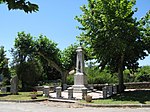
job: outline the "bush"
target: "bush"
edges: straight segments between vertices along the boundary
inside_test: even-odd
[[[74,75],[68,75],[66,83],[68,84],[66,85],[73,85],[74,83]]]
[[[144,66],[141,68],[139,68],[137,74],[136,72],[136,76],[134,81],[137,82],[144,82],[145,81],[150,82],[150,66]]]
[[[113,83],[117,83],[118,81],[116,74],[110,74],[110,72],[109,71],[105,69],[104,71],[100,72],[100,71],[97,67],[93,67],[91,68],[86,68],[85,72],[86,72],[89,85],[90,84],[98,84]]]
[[[136,73],[129,73],[131,72],[127,69],[125,70],[124,71],[124,82],[134,82],[135,76]]]
[[[101,73],[98,67],[89,67],[91,68],[86,67],[85,70],[85,72],[87,76],[88,84],[103,84],[108,83],[110,84],[114,83],[118,83],[118,75],[117,73],[111,74],[109,70],[110,69],[105,68],[107,69],[104,69]],[[138,69],[137,72],[131,73],[130,72],[128,69],[124,70],[124,82],[141,82],[145,81],[150,82],[150,66],[145,66],[143,67]],[[72,85],[74,80],[74,76],[73,75],[69,75],[67,78],[67,84]]]

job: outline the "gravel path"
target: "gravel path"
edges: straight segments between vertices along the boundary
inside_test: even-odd
[[[67,103],[54,102],[44,101],[45,102],[23,103],[6,102],[0,102],[0,112],[150,112],[150,108],[94,108],[78,106],[77,104]]]

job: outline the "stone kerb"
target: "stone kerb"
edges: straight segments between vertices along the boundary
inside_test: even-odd
[[[62,87],[56,87],[56,98],[61,98],[61,95]]]

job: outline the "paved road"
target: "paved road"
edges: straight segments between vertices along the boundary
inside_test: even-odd
[[[150,112],[150,108],[95,108],[83,107],[79,106],[76,104],[71,104],[61,103],[51,102],[45,101],[47,102],[31,103],[20,103],[0,102],[0,112]]]

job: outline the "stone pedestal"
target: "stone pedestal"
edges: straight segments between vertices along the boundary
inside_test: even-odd
[[[56,98],[61,98],[61,93],[62,87],[56,87]]]
[[[107,87],[103,87],[102,89],[103,95],[104,100],[106,97],[107,99]]]
[[[87,88],[82,88],[82,99],[84,100],[86,98],[87,94]]]
[[[56,83],[53,84],[54,88],[54,92],[56,92],[56,87],[58,87],[58,84]]]
[[[74,76],[74,85],[72,86],[74,90],[74,92],[82,92],[82,88],[86,88],[87,83],[86,79],[86,75],[85,75],[82,73],[76,73]]]
[[[74,76],[74,85],[87,85],[86,75],[83,73],[76,73]]]
[[[109,85],[111,86],[108,86],[109,97],[110,96],[114,95],[113,94],[113,86]]]
[[[48,97],[49,97],[49,93],[50,87],[48,86],[44,86],[43,95],[43,96]]]
[[[117,85],[114,84],[113,87],[113,93],[114,95],[117,94]]]
[[[68,89],[68,98],[69,100],[73,99],[73,89],[74,88],[70,87]]]

